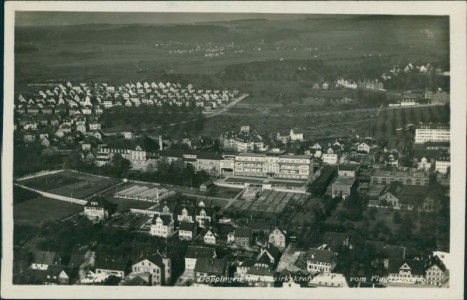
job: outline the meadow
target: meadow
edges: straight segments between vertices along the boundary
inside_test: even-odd
[[[49,220],[59,220],[82,211],[84,206],[80,205],[39,196],[35,198],[13,205],[13,216],[15,224],[38,226],[44,221]]]

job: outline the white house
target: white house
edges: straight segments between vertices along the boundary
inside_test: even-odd
[[[150,235],[155,236],[166,238],[170,237],[174,232],[174,222],[171,215],[155,215],[152,221],[152,223],[150,229]]]

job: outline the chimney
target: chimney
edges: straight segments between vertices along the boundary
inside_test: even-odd
[[[161,151],[163,150],[163,146],[162,135],[159,135],[159,147]]]

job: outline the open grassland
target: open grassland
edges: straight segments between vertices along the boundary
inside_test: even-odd
[[[64,171],[59,173],[33,178],[20,183],[31,188],[50,193],[65,196],[76,198],[84,198],[101,191],[119,182],[119,179],[105,178],[82,173],[68,171]]]
[[[19,224],[37,226],[42,222],[46,220],[62,219],[68,216],[79,212],[83,210],[83,206],[80,205],[39,196],[35,198],[14,205],[13,210],[13,215],[15,224]]]

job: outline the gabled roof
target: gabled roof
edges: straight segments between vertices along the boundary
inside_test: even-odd
[[[44,251],[37,251],[34,256],[33,263],[39,264],[50,265],[54,264],[60,258],[56,252]]]
[[[337,245],[342,245],[346,240],[349,237],[348,234],[344,233],[334,232],[325,232],[322,239],[323,243],[324,243],[330,246]]]
[[[433,256],[430,260],[426,268],[424,269],[426,270],[434,266],[438,266],[439,267],[441,271],[446,272],[447,270],[446,266],[445,265],[438,256]]]
[[[210,275],[224,275],[226,268],[226,262],[222,259],[201,258],[197,259],[196,264],[194,270],[196,272],[206,273]]]
[[[179,230],[182,231],[182,230],[185,231],[191,231],[191,232],[193,231],[195,227],[195,223],[189,222],[181,222],[180,225]]]
[[[236,238],[241,237],[245,237],[250,238],[252,233],[251,229],[247,227],[239,227],[235,229],[235,236]]]
[[[97,207],[101,208],[110,209],[112,206],[112,204],[103,198],[101,197],[96,196],[92,198],[86,203],[85,207]]]
[[[268,267],[261,265],[254,265],[254,266],[250,268],[247,272],[247,274],[262,276],[274,276],[274,271],[273,271]]]
[[[121,271],[125,271],[128,265],[129,259],[125,257],[119,257],[107,256],[103,255],[101,256],[98,254],[96,259],[95,268],[98,269],[114,270]]]
[[[164,268],[164,265],[163,260],[161,255],[157,253],[149,253],[145,252],[147,253],[142,253],[138,255],[136,255],[131,259],[132,263],[132,265],[134,265],[141,262],[145,260],[147,260],[156,265],[160,267],[160,268]]]
[[[206,247],[194,246],[189,246],[186,253],[185,257],[188,258],[194,258],[198,259],[203,258],[207,258],[212,259],[215,255],[215,249]]]
[[[170,215],[154,215],[152,222],[152,224],[156,224],[157,219],[161,219],[163,223],[163,225],[169,225],[172,221],[172,216]]]
[[[323,250],[313,248],[308,251],[307,257],[307,261],[311,261],[313,263],[318,262],[329,263],[329,264],[333,262],[334,258],[336,255],[336,253],[331,251]]]
[[[424,265],[422,261],[418,260],[409,260],[393,259],[389,259],[388,264],[388,273],[399,273],[399,269],[405,264],[406,264],[410,267],[412,275],[424,275]]]

